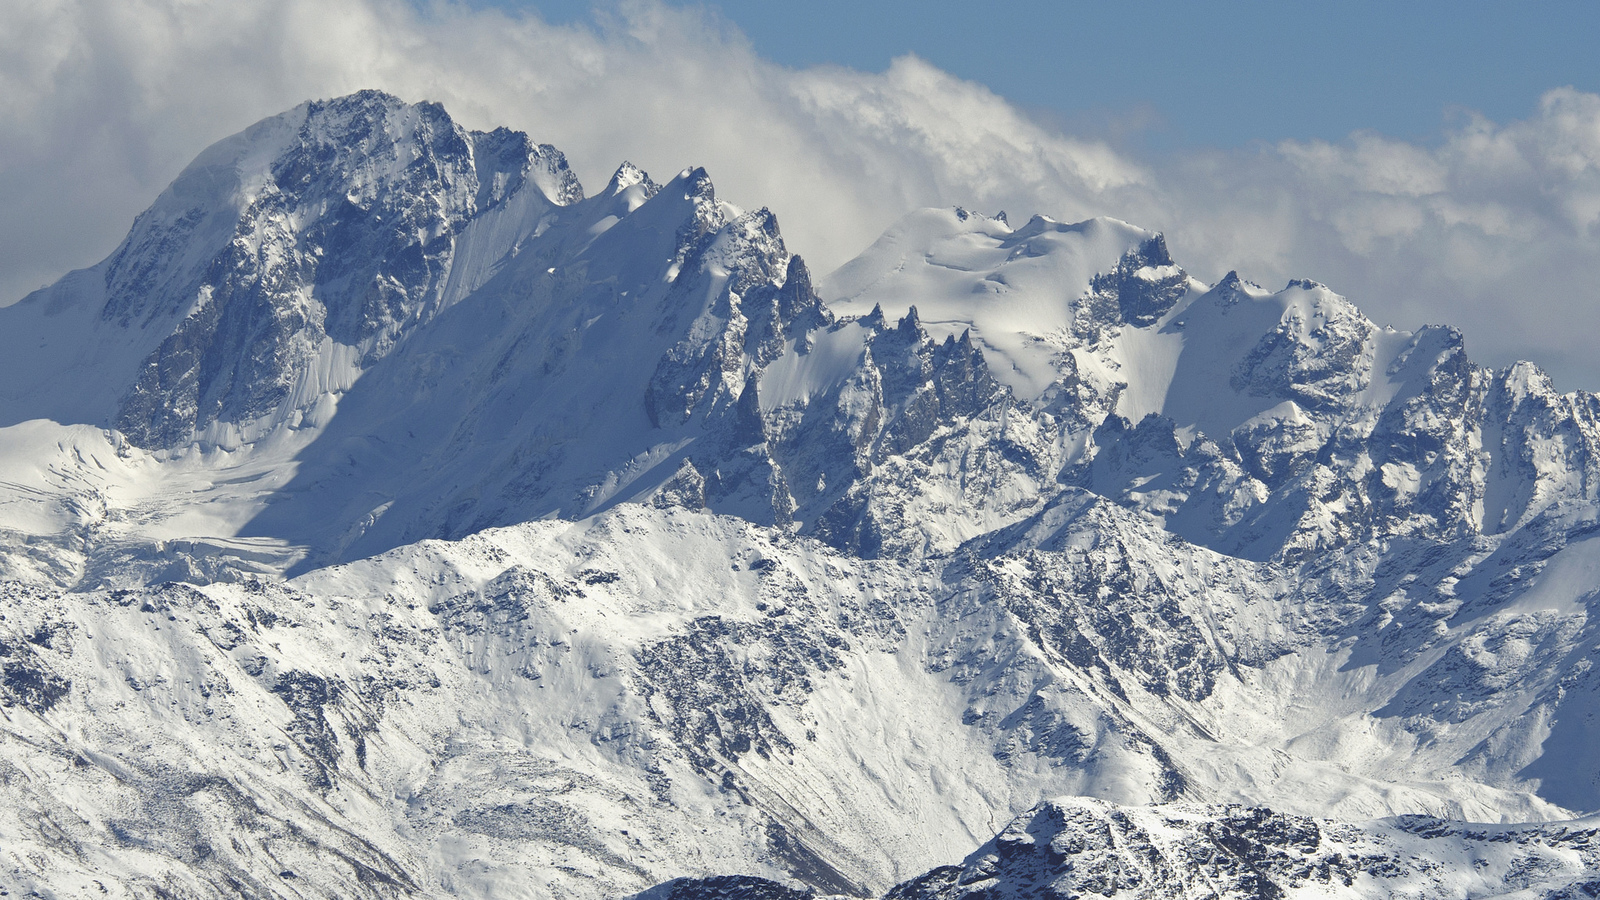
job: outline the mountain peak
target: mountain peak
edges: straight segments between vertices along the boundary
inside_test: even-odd
[[[865,252],[824,279],[820,290],[838,312],[858,316],[881,304],[884,314],[899,320],[913,302],[936,339],[969,327],[990,355],[993,375],[1029,402],[1040,397],[1059,381],[1062,340],[1082,338],[1130,323],[1147,324],[1168,310],[1188,289],[1187,277],[1171,263],[1161,236],[1106,216],[1066,225],[1037,214],[1016,231],[997,220],[957,210],[924,209],[905,215]]]
[[[658,187],[645,172],[630,161],[624,161],[617,169],[608,183],[604,193],[615,195],[637,185],[641,186],[647,198],[655,193]]]
[[[172,446],[196,439],[230,444],[259,434],[302,416],[324,394],[337,394],[416,326],[497,267],[513,246],[491,246],[531,232],[547,212],[581,202],[584,193],[561,151],[506,128],[476,133],[460,127],[438,103],[407,103],[390,94],[371,90],[305,104],[261,122],[203,152],[138,220],[121,246],[73,288],[75,315],[98,314],[85,326],[120,346],[86,361],[73,352],[44,353],[36,377],[113,397],[73,402],[145,447]],[[62,364],[76,368],[77,377],[50,375]],[[138,323],[140,338],[116,337]],[[473,223],[493,218],[494,229],[473,228]],[[63,291],[49,291],[59,309]],[[61,332],[63,342],[85,339]]]

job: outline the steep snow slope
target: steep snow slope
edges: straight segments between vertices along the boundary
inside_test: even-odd
[[[363,555],[432,535],[462,535],[485,527],[558,513],[580,515],[657,486],[675,473],[692,442],[709,440],[707,422],[730,417],[743,382],[739,372],[704,356],[731,352],[735,367],[743,350],[720,342],[744,337],[743,294],[781,284],[789,262],[769,213],[744,214],[717,202],[703,171],[685,172],[658,190],[647,181],[608,190],[576,206],[523,248],[505,270],[368,373],[341,401],[340,415],[301,456],[304,468],[281,502],[251,524],[246,533],[289,537],[330,550],[335,558]],[[658,389],[664,375],[685,379],[668,393]],[[304,533],[307,526],[358,530]],[[746,508],[749,519],[763,520],[761,508]]]

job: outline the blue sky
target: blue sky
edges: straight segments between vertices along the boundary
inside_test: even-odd
[[[921,3],[825,0],[796,3],[725,0],[704,4],[747,35],[758,55],[797,69],[828,63],[881,72],[895,56],[911,51],[951,74],[977,82],[1072,131],[1149,149],[1230,147],[1289,138],[1338,140],[1359,129],[1427,143],[1467,109],[1499,122],[1526,116],[1547,89],[1568,85],[1590,92],[1600,89],[1600,2],[1348,2],[1320,3],[1171,0],[1139,3],[927,0]],[[498,0],[499,8],[534,12],[552,23],[593,23],[589,0]]]

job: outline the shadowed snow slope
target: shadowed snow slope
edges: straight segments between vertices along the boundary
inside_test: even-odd
[[[369,92],[304,105],[209,148],[139,220],[115,254],[0,313],[0,888],[49,896],[291,896],[804,898],[807,891],[904,897],[1051,896],[1589,896],[1593,823],[1552,824],[1600,809],[1600,635],[1587,615],[1600,599],[1600,399],[1557,392],[1532,364],[1491,371],[1472,363],[1453,329],[1380,329],[1328,287],[1299,280],[1274,293],[1231,275],[1209,286],[1184,273],[1160,236],[1115,220],[1009,223],[959,210],[917,210],[840,271],[816,281],[768,212],[733,209],[698,168],[659,184],[629,164],[587,195],[555,149],[514,132],[462,130],[442,108]]]

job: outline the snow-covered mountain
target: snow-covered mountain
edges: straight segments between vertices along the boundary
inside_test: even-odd
[[[555,149],[517,133],[465,131],[442,108],[369,92],[299,107],[206,150],[155,203],[112,256],[0,312],[0,889],[51,896],[161,896],[804,897],[804,891],[906,897],[1098,893],[1108,896],[1587,896],[1596,882],[1592,821],[1600,805],[1600,638],[1587,616],[1600,594],[1600,397],[1557,393],[1536,367],[1479,368],[1450,328],[1381,328],[1325,286],[1299,280],[1274,293],[1232,276],[1206,286],[1180,268],[1160,235],[1114,220],[1010,222],[957,209],[914,211],[853,262],[819,280],[784,245],[774,215],[722,203],[702,169],[659,183],[629,164],[588,195]]]

